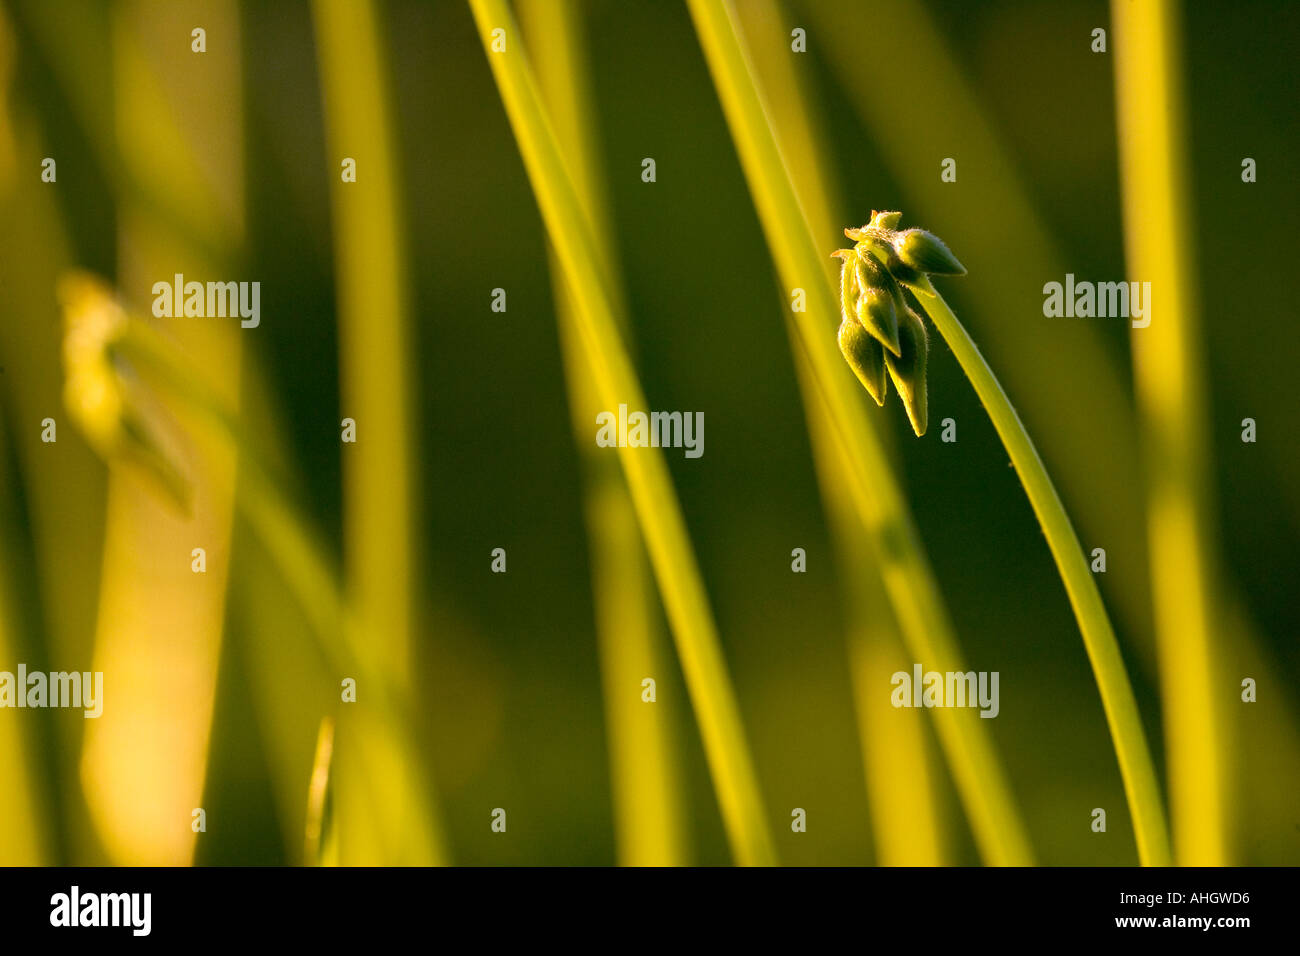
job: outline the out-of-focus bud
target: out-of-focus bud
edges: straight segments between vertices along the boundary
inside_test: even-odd
[[[158,484],[182,510],[188,511],[191,489],[178,459],[176,441],[167,435],[164,409],[155,401],[148,400],[114,351],[128,334],[132,322],[107,284],[87,272],[73,271],[62,277],[56,290],[64,315],[63,353],[65,372],[64,401],[71,415],[93,449],[111,466],[130,465]]]
[[[124,388],[110,357],[109,347],[125,325],[126,317],[106,284],[89,273],[74,271],[63,276],[58,283],[57,296],[63,309],[64,323],[63,355],[65,370],[64,401],[78,426],[98,452],[106,457],[115,451],[123,436],[122,425],[126,400]]]

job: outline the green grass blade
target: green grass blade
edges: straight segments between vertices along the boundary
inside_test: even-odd
[[[1226,760],[1232,751],[1226,713],[1214,688],[1219,671],[1214,658],[1226,635],[1221,614],[1221,576],[1214,557],[1208,437],[1203,423],[1210,420],[1195,281],[1189,270],[1194,261],[1195,226],[1184,197],[1188,196],[1187,135],[1177,32],[1177,3],[1151,0],[1142,4],[1112,2],[1119,150],[1128,271],[1131,278],[1148,282],[1159,309],[1148,327],[1131,329],[1134,374],[1144,449],[1151,576],[1168,769],[1168,784],[1176,857],[1181,865],[1217,866],[1229,863]]]
[[[910,669],[902,628],[891,612],[879,565],[868,540],[871,531],[860,519],[850,490],[855,483],[853,463],[847,460],[819,400],[813,374],[803,354],[790,312],[786,315],[821,493],[842,574],[849,664],[866,779],[876,861],[883,865],[940,865],[951,861],[951,849],[939,808],[938,769],[924,724],[894,709],[881,691],[895,671]],[[749,0],[736,10],[753,55],[773,130],[808,221],[816,235],[838,233],[823,130],[789,48],[789,38],[779,6],[772,0]],[[838,272],[838,264],[828,259],[828,275]],[[859,406],[854,408],[859,419],[870,415]]]
[[[406,252],[401,227],[391,100],[381,65],[386,61],[375,5],[369,0],[313,0],[313,15],[323,95],[333,219],[338,308],[341,416],[355,419],[361,440],[343,447],[345,567],[350,602],[372,637],[374,658],[388,668],[394,684],[405,682],[411,652],[413,600],[413,530],[420,522],[413,509],[410,390],[410,325]],[[357,181],[342,181],[342,158],[357,160]]]
[[[582,460],[586,520],[610,756],[619,861],[625,865],[681,865],[687,857],[679,756],[674,734],[676,709],[671,695],[661,694],[653,708],[641,701],[641,679],[662,672],[666,637],[657,623],[653,581],[631,501],[616,459],[592,442],[591,425],[601,406],[581,344],[574,294],[552,249],[550,259],[575,438]],[[544,1],[520,6],[521,22],[527,35],[545,39],[534,47],[538,81],[592,233],[620,328],[626,328],[627,311],[609,251],[614,248],[594,137],[589,69],[574,5]]]
[[[695,557],[661,450],[651,448],[619,448],[619,454],[659,584],[700,729],[733,855],[741,865],[774,864],[775,851],[737,705]],[[513,18],[503,0],[472,0],[470,4],[544,220],[576,299],[579,334],[601,402],[606,409],[625,403],[632,408],[648,407],[621,339],[591,232],[521,47]],[[505,30],[506,51],[493,53],[492,30]]]

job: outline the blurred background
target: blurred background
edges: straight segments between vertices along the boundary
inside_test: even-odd
[[[378,4],[2,0],[0,25],[0,670],[103,670],[106,711],[0,709],[0,864],[253,864],[435,862],[481,865],[732,862],[701,742],[661,608],[634,533],[602,542],[595,492],[611,480],[570,410],[579,404],[541,218],[471,14],[463,3],[398,0]],[[593,191],[627,314],[625,338],[651,409],[704,412],[704,457],[667,456],[734,684],[780,863],[983,862],[924,711],[872,713],[913,659],[891,644],[877,684],[855,682],[854,621],[890,620],[879,590],[848,571],[823,494],[783,317],[788,309],[688,11],[674,2],[518,2],[523,44],[539,71],[586,77],[581,126],[595,160],[578,184]],[[970,273],[941,287],[993,366],[1035,440],[1085,547],[1107,551],[1099,576],[1165,789],[1169,702],[1160,677],[1143,426],[1126,321],[1043,317],[1046,281],[1144,279],[1128,272],[1113,51],[1093,53],[1093,29],[1112,27],[1104,2],[738,2],[735,8],[775,115],[793,108],[828,179],[825,253],[846,244],[838,230],[888,208],[941,235]],[[1298,220],[1294,3],[1187,4],[1179,31],[1187,180],[1203,442],[1205,591],[1214,660],[1203,710],[1215,713],[1219,863],[1288,864],[1300,861],[1300,603],[1295,595],[1300,499],[1292,361],[1300,352],[1294,309],[1280,299]],[[930,432],[913,438],[900,402],[866,408],[885,434],[968,667],[1000,673],[1001,714],[985,721],[1038,863],[1131,864],[1138,860],[1118,769],[1088,658],[1051,556],[998,436],[948,349],[935,337],[930,360]],[[223,438],[184,399],[130,377],[192,491],[187,511],[86,434],[66,401],[59,280],[75,269],[99,275],[128,314],[159,329],[236,421]],[[261,282],[261,322],[151,318],[152,283],[173,277]],[[328,574],[304,586],[268,527],[311,545]],[[354,632],[355,672],[335,667],[321,633],[334,625]],[[885,846],[889,833],[917,824],[934,839],[923,855]],[[925,792],[925,819],[893,819],[889,793]],[[909,740],[895,774],[869,773],[873,752]],[[642,653],[620,677],[615,646],[625,627]],[[340,680],[366,673],[356,702],[340,702]],[[651,717],[640,700],[642,676],[658,681]],[[342,158],[357,159],[357,183],[340,182]],[[806,549],[807,573],[791,573],[793,548]],[[792,809],[807,810],[807,832],[791,831]],[[1090,829],[1096,807],[1108,810],[1107,833]],[[1241,702],[1242,679],[1257,682],[1257,702]],[[1258,441],[1242,442],[1242,419],[1257,421]],[[1258,162],[1257,182],[1242,182],[1243,158]],[[940,441],[942,419],[956,421],[956,443]],[[358,441],[341,443],[341,419],[351,417]],[[807,53],[790,51],[794,29],[806,30]],[[554,40],[556,6],[573,43]],[[249,454],[273,477],[250,478]]]

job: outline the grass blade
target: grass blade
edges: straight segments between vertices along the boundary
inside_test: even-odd
[[[625,865],[678,865],[686,861],[686,844],[672,696],[662,694],[653,708],[640,700],[640,681],[650,674],[661,674],[665,638],[657,624],[653,582],[632,505],[616,459],[592,443],[591,425],[601,406],[579,338],[574,294],[552,249],[549,253],[575,436],[584,469],[586,521],[608,733],[619,859]],[[544,1],[521,5],[522,24],[527,34],[540,38],[535,59],[539,89],[545,99],[599,254],[614,247],[595,148],[589,71],[573,4]],[[610,255],[601,255],[601,265],[621,329],[626,327],[626,308]]]
[[[1177,861],[1182,865],[1213,866],[1228,864],[1226,758],[1233,751],[1225,724],[1228,714],[1215,691],[1215,654],[1222,636],[1220,576],[1214,558],[1208,442],[1203,423],[1209,420],[1195,283],[1188,269],[1195,261],[1193,220],[1187,206],[1186,130],[1178,40],[1177,3],[1155,0],[1140,4],[1112,2],[1119,148],[1128,272],[1134,278],[1149,282],[1160,308],[1147,328],[1131,328],[1133,365],[1144,446],[1151,575],[1168,768],[1169,796]]]
[[[743,865],[774,864],[775,852],[739,712],[696,561],[662,453],[657,449],[619,448],[619,455],[659,584],[700,729],[734,858]],[[470,0],[473,14],[552,242],[575,296],[580,337],[602,406],[613,409],[623,402],[633,409],[648,407],[620,337],[592,235],[520,45],[513,18],[503,0]],[[506,51],[493,52],[492,30],[505,30]]]
[[[950,849],[938,806],[940,797],[932,744],[923,724],[894,709],[880,692],[895,671],[910,668],[898,619],[888,610],[889,597],[868,538],[871,530],[861,521],[849,490],[855,482],[852,462],[847,460],[817,395],[817,386],[799,343],[798,331],[787,312],[787,329],[791,339],[819,484],[842,575],[849,664],[866,779],[876,859],[882,865],[935,866],[948,862]],[[816,235],[837,233],[830,173],[825,169],[824,134],[789,51],[789,38],[774,0],[750,0],[736,10],[754,57],[772,127],[808,221]],[[839,269],[828,259],[829,274]]]
[[[338,299],[341,416],[356,420],[361,441],[343,446],[345,567],[350,602],[372,637],[375,661],[384,661],[396,683],[406,680],[412,629],[412,529],[420,523],[413,510],[409,370],[410,347],[407,270],[401,231],[390,102],[381,65],[385,60],[375,7],[369,0],[314,0],[313,9],[328,147]],[[357,160],[356,182],[342,181],[342,158]]]
[[[103,715],[86,727],[80,775],[91,814],[110,860],[119,864],[183,865],[192,862],[198,837],[187,824],[193,809],[203,806],[216,686],[225,621],[229,547],[233,525],[236,458],[229,446],[196,442],[171,449],[191,459],[192,507],[184,514],[117,469],[110,469],[93,666],[112,689]],[[112,6],[113,122],[121,164],[149,186],[144,195],[161,197],[194,215],[200,243],[155,213],[156,206],[132,191],[117,196],[119,281],[125,289],[148,290],[157,279],[177,273],[220,276],[234,260],[242,227],[243,199],[241,84],[238,55],[196,60],[183,45],[167,42],[176,21],[142,2],[126,2]],[[238,401],[242,344],[237,326],[186,322],[174,326],[176,338],[220,371],[221,391],[229,402]],[[231,37],[238,48],[238,12],[233,2],[211,4],[207,27]],[[190,554],[198,546],[209,556],[206,574],[191,573]],[[182,102],[193,110],[185,125],[156,119],[171,116]]]

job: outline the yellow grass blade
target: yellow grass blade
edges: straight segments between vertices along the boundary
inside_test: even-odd
[[[1111,3],[1126,254],[1130,280],[1152,283],[1150,326],[1131,329],[1133,363],[1145,454],[1150,561],[1176,861],[1183,865],[1216,866],[1232,863],[1226,822],[1229,814],[1226,759],[1232,750],[1216,661],[1221,639],[1219,576],[1214,559],[1208,438],[1203,424],[1209,419],[1195,279],[1195,225],[1188,207],[1187,134],[1180,53],[1178,4],[1165,0]]]
[[[594,444],[592,427],[602,408],[579,337],[575,299],[553,250],[550,255],[575,438],[582,458],[586,520],[607,725],[619,862],[625,865],[678,865],[687,861],[678,750],[674,735],[676,711],[671,695],[664,694],[666,637],[658,626],[654,587],[634,509],[616,459]],[[574,5],[543,0],[519,5],[525,35],[537,37],[535,63],[540,94],[544,97],[591,231],[619,326],[626,329],[626,312],[614,266],[604,251],[614,248],[595,143],[589,69]],[[660,695],[652,707],[641,699],[643,678],[656,676]]]
[[[898,623],[890,610],[878,563],[866,539],[870,529],[861,522],[848,489],[854,484],[853,462],[847,460],[818,398],[817,387],[798,340],[798,330],[788,321],[819,482],[842,573],[847,632],[848,657],[866,777],[876,858],[881,865],[926,866],[950,862],[950,850],[937,805],[937,772],[928,733],[913,714],[893,708],[883,692],[894,672],[910,669]],[[825,138],[789,48],[789,36],[774,0],[750,0],[736,9],[762,80],[772,128],[814,235],[831,235],[837,232],[830,174],[825,167]],[[829,274],[839,268],[828,258]],[[860,404],[854,411],[863,418]]]
[[[656,574],[703,739],[732,852],[739,864],[773,864],[775,853],[757,781],[708,601],[661,450],[623,447],[619,455]],[[471,7],[547,228],[576,299],[579,333],[601,403],[608,410],[625,403],[632,408],[648,407],[619,335],[612,304],[583,208],[573,187],[523,51],[513,18],[503,0],[471,0]],[[503,30],[507,49],[493,53],[493,30]]]
[[[104,672],[104,713],[87,726],[81,770],[88,805],[110,860],[120,864],[177,865],[192,861],[198,835],[192,828],[192,812],[202,807],[209,737],[224,617],[236,461],[228,449],[195,444],[175,449],[187,461],[192,494],[188,515],[120,469],[110,473],[96,643],[92,670]],[[122,164],[172,205],[192,203],[207,249],[180,235],[131,194],[119,198],[120,280],[136,299],[144,298],[155,281],[180,273],[224,279],[230,259],[212,259],[209,249],[230,247],[239,230],[243,199],[237,10],[232,2],[212,2],[206,13],[207,28],[231,38],[228,54],[198,60],[170,37],[187,35],[191,25],[185,14],[138,2],[124,2],[113,7],[114,118]],[[232,405],[237,402],[240,361],[239,329],[225,323],[177,324],[175,338],[221,371],[222,388]],[[191,571],[191,553],[202,547],[208,556],[206,574]],[[189,107],[178,111],[178,97]]]

